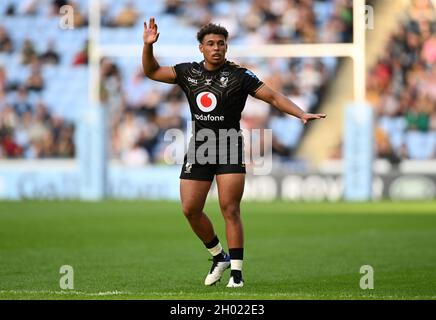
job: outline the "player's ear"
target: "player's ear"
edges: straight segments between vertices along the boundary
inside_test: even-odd
[[[201,42],[199,45],[199,49],[202,54],[203,52],[203,46]]]

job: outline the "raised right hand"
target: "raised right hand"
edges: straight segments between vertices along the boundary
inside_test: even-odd
[[[144,29],[143,38],[144,44],[146,44],[150,45],[154,43],[158,40],[159,34],[157,31],[158,28],[153,17],[151,18],[150,19],[148,27],[147,24],[144,20]]]

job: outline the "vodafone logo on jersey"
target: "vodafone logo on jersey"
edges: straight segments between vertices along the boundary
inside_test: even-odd
[[[196,101],[197,105],[201,111],[206,112],[210,112],[214,110],[217,104],[217,99],[215,95],[213,93],[209,92],[202,92],[197,96]]]

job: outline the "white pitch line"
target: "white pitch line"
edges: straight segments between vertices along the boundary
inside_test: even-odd
[[[313,294],[303,293],[272,293],[268,294],[258,293],[230,292],[212,292],[208,293],[204,292],[203,293],[185,292],[140,292],[112,291],[93,293],[89,292],[73,291],[63,290],[65,291],[37,290],[0,290],[0,294],[43,294],[66,295],[98,296],[128,295],[133,296],[171,296],[175,297],[180,296],[187,296],[191,295],[196,296],[204,296],[204,297],[217,295],[230,296],[255,297],[292,297],[296,298],[301,297],[320,299],[318,298],[323,298],[333,299],[332,295]],[[377,295],[365,296],[360,296],[345,294],[339,294],[334,297],[336,298],[351,299],[365,299],[363,298],[372,299],[436,299],[436,296],[420,296],[408,297],[404,296],[400,297],[396,296],[381,296]]]
[[[69,295],[74,295],[95,296],[101,296],[122,295],[129,295],[133,294],[129,292],[116,291],[112,291],[104,292],[93,293],[77,291],[67,291],[69,290],[62,291],[40,290],[0,290],[0,294],[48,294]]]
[[[94,293],[69,290],[60,291],[42,290],[0,290],[0,294],[48,294],[71,295],[99,296],[122,295],[154,296],[185,296],[189,295],[206,296],[216,295],[233,296],[250,296],[255,297],[259,296],[280,297],[289,297],[293,296],[298,297],[304,296],[309,297],[317,297],[320,295],[310,294],[286,293],[272,293],[268,294],[256,293],[232,292],[209,292],[211,293],[204,292],[200,293],[192,292],[132,292],[114,291],[102,292]]]

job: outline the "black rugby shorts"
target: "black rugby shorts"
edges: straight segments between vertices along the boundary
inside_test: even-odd
[[[246,173],[244,151],[244,145],[243,138],[239,137],[236,148],[231,149],[228,142],[227,147],[224,149],[217,146],[215,153],[208,157],[210,161],[205,162],[206,158],[200,156],[204,153],[196,154],[199,149],[199,144],[195,148],[195,156],[191,153],[194,149],[191,144],[188,152],[185,156],[183,165],[181,169],[180,179],[207,181],[213,181],[215,175],[235,173]],[[209,152],[205,152],[206,156],[208,156]],[[188,154],[190,155],[188,160]]]

